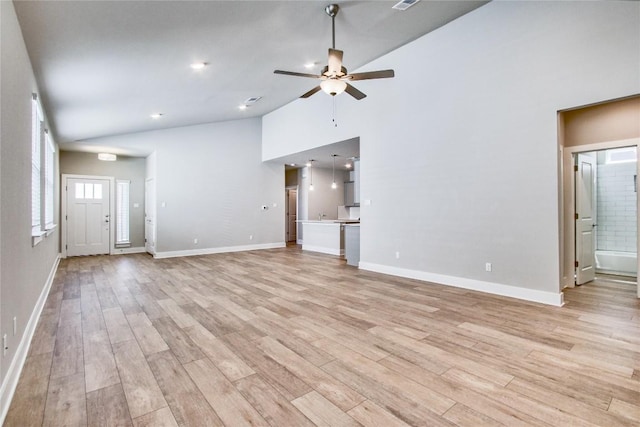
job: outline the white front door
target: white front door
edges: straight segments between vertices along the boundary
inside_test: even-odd
[[[153,179],[147,179],[145,182],[145,248],[148,253],[155,254],[155,238],[156,234],[155,225],[155,183]]]
[[[67,225],[66,229],[67,237],[67,256],[82,256],[87,255],[110,254],[110,228],[111,224],[110,213],[110,181],[106,179],[92,179],[68,178],[66,187]]]
[[[575,232],[576,240],[576,284],[579,285],[589,282],[595,279],[595,223],[594,219],[595,211],[595,196],[596,158],[583,154],[577,154],[576,186],[575,190],[576,210],[576,228]]]

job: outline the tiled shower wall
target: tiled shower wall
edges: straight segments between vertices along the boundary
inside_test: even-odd
[[[603,250],[629,252],[637,252],[636,238],[637,232],[637,205],[636,200],[637,194],[634,190],[634,175],[636,175],[636,162],[628,163],[606,164],[598,164],[597,175],[597,250]]]

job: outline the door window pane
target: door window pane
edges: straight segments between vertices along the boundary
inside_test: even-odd
[[[82,183],[76,183],[75,186],[75,198],[78,199],[84,199],[84,184]]]
[[[102,199],[102,184],[94,184],[94,199]]]
[[[87,183],[85,185],[85,198],[88,199],[93,199],[93,188],[94,188],[93,184]]]

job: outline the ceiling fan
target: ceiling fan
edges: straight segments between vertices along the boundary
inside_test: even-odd
[[[348,82],[351,81],[386,78],[394,77],[394,71],[390,69],[377,71],[348,74],[347,69],[342,65],[343,51],[335,49],[335,17],[339,10],[338,4],[331,4],[325,7],[325,11],[332,19],[332,38],[333,46],[328,51],[328,65],[323,68],[322,72],[318,75],[278,70],[273,73],[294,76],[312,78],[321,80],[319,85],[304,94],[299,98],[307,98],[321,90],[332,96],[346,92],[358,100],[365,98],[366,94],[357,89]]]

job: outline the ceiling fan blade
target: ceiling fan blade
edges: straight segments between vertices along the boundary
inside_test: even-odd
[[[350,74],[346,77],[350,80],[356,81],[357,80],[377,79],[384,78],[390,78],[394,77],[394,70],[390,69],[388,70],[384,70],[368,72]]]
[[[345,91],[353,97],[358,100],[362,99],[366,97],[366,94],[365,94],[357,89],[351,85],[347,83],[347,87],[346,85]]]
[[[321,88],[320,86],[316,86],[316,87],[312,89],[300,96],[300,98],[307,98],[311,96],[321,90]]]
[[[321,77],[318,75],[303,73],[294,72],[278,70],[275,70],[274,73],[277,74],[287,75],[294,76],[311,78],[315,78],[317,79]]]
[[[335,49],[329,49],[328,68],[328,72],[331,75],[339,75],[342,69],[342,65],[343,51]]]

